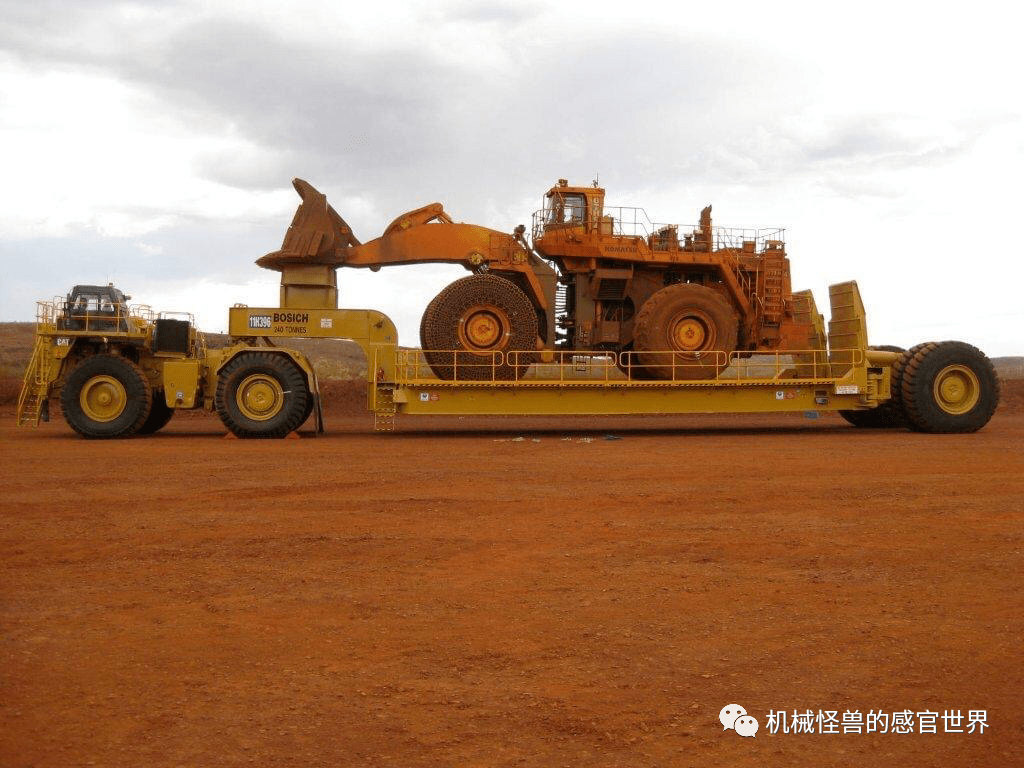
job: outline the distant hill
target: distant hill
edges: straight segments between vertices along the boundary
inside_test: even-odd
[[[5,378],[17,377],[22,378],[31,355],[34,341],[35,323],[24,322],[22,323],[0,323],[0,377]]]
[[[1009,380],[1024,379],[1024,357],[1017,356],[1015,357],[1002,357],[992,358],[993,364],[999,376],[1003,379]]]

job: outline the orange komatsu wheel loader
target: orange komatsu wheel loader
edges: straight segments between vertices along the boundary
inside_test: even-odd
[[[542,208],[533,215],[532,243],[527,241],[523,225],[511,234],[453,220],[438,202],[398,216],[377,239],[362,243],[314,186],[297,178],[293,183],[302,200],[281,249],[257,260],[258,265],[282,272],[281,306],[297,307],[323,301],[332,292],[336,304],[336,267],[369,267],[432,262],[461,263],[472,274],[447,286],[428,304],[421,321],[420,340],[430,367],[441,378],[519,378],[542,350],[597,350],[617,353],[620,367],[631,379],[711,379],[727,366],[733,352],[821,349],[821,321],[808,292],[793,295],[782,230],[767,231],[712,228],[710,205],[701,212],[699,224],[680,237],[680,226],[653,224],[641,208],[606,208],[603,188],[570,186],[563,178],[546,193]],[[490,360],[486,365],[459,365],[462,360]]]

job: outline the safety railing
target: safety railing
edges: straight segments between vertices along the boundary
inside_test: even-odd
[[[144,326],[153,323],[154,313],[148,305],[134,305],[126,308],[113,304],[109,309],[99,308],[80,309],[69,305],[65,298],[56,298],[52,300],[37,302],[37,311],[36,315],[37,331],[43,333],[68,332],[89,333],[136,332]]]
[[[644,239],[655,249],[674,249],[696,243],[700,238],[698,226],[660,223],[653,222],[643,208],[605,206],[602,216],[586,220],[551,222],[548,210],[535,211],[532,221],[532,235],[534,239],[563,237],[569,240],[581,230],[619,237]],[[759,253],[765,250],[782,248],[785,241],[785,228],[752,228],[712,227],[711,241],[715,250],[727,248]]]
[[[820,350],[790,350],[774,353],[725,352],[716,350],[694,353],[671,351],[562,351],[542,353],[523,351],[472,353],[462,350],[427,350],[400,348],[397,352],[395,375],[397,383],[441,382],[535,386],[557,383],[568,383],[581,385],[607,383],[654,386],[670,384],[706,384],[796,379],[820,381],[835,378],[828,351]],[[864,364],[863,350],[839,350],[848,354],[853,365]]]
[[[763,251],[781,248],[785,241],[785,229],[781,228],[753,229],[747,228],[712,227],[712,233],[716,249],[731,248],[742,250],[750,247],[746,244],[753,243],[753,250],[759,253]]]
[[[150,305],[143,304],[129,305],[128,312],[129,316],[137,317],[147,322],[152,323],[157,317],[157,315]],[[161,317],[168,313],[159,313]]]

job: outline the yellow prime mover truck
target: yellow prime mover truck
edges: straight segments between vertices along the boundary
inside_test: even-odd
[[[215,410],[228,430],[239,437],[284,437],[314,416],[317,432],[324,430],[319,388],[313,366],[304,354],[279,342],[298,338],[343,338],[359,344],[367,359],[367,401],[378,429],[393,430],[395,414],[599,414],[837,411],[853,425],[867,428],[906,427],[923,432],[972,432],[987,424],[999,401],[999,383],[990,360],[973,346],[957,341],[929,342],[906,349],[869,346],[864,308],[855,282],[832,285],[828,329],[809,291],[793,293],[780,236],[720,234],[711,228],[708,208],[695,230],[680,237],[678,227],[656,226],[652,232],[622,228],[603,206],[603,190],[558,184],[549,191],[528,243],[522,226],[511,235],[452,220],[438,203],[399,216],[378,239],[362,245],[322,195],[302,180],[294,180],[302,201],[280,249],[256,262],[281,273],[280,306],[271,308],[236,306],[229,309],[229,346],[210,350],[189,316],[162,314],[128,304],[129,298],[112,286],[76,286],[64,298],[39,303],[36,341],[18,405],[18,424],[29,425],[47,417],[51,393],[58,393],[65,421],[84,438],[109,438],[151,434],[164,426],[178,408]],[[425,261],[461,262],[472,274],[445,288],[424,310],[419,348],[400,347],[393,321],[375,310],[338,308],[338,266],[378,267]]]

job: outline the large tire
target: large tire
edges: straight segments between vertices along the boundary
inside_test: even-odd
[[[518,286],[506,279],[490,274],[470,276],[457,280],[442,290],[428,306],[421,321],[420,335],[425,358],[437,377],[444,380],[512,380],[521,377],[537,358],[538,318],[530,299]]]
[[[137,434],[144,435],[154,434],[164,427],[170,420],[174,414],[174,409],[167,406],[163,391],[153,391],[152,407],[149,415],[146,420],[137,431]]]
[[[85,358],[69,375],[61,393],[61,405],[64,418],[71,427],[83,437],[95,439],[128,437],[136,433],[149,417],[152,404],[151,388],[143,371],[132,361],[122,357],[106,354],[97,354]]]
[[[736,348],[739,320],[736,312],[724,297],[713,289],[697,284],[678,283],[663,288],[651,296],[641,307],[634,324],[634,345],[638,360],[647,375],[655,379],[705,379],[714,377],[728,365],[728,354]]]
[[[911,427],[917,431],[933,433],[963,433],[974,432],[988,423],[998,405],[1000,393],[999,381],[992,362],[978,349],[964,342],[946,341],[929,343],[915,347],[902,375],[901,388],[902,403]]]
[[[310,392],[307,398],[307,403],[305,407],[298,426],[297,429],[305,424],[313,412],[315,407],[316,397],[317,396]]]
[[[919,351],[928,346],[934,346],[934,342],[917,344],[902,352],[893,365],[890,387],[892,402],[902,415],[905,426],[909,426],[909,421],[907,421],[903,402],[902,383],[907,365]]]
[[[311,395],[301,370],[288,358],[274,353],[262,352],[246,352],[231,360],[219,373],[216,394],[217,412],[225,426],[238,437],[253,438],[281,438],[298,428],[308,415],[307,408]]]
[[[892,401],[888,401],[870,410],[840,410],[839,415],[850,424],[858,428],[871,429],[900,428],[903,424],[898,411],[894,413],[891,408],[887,407]]]
[[[840,410],[839,415],[855,427],[869,429],[889,429],[905,427],[908,425],[902,406],[902,400],[898,396],[902,374],[905,364],[907,350],[901,347],[889,345],[871,346],[873,350],[901,353],[894,365],[891,376],[890,399],[882,403],[874,409],[866,410]]]
[[[420,330],[420,348],[423,350],[429,349],[430,346],[427,340],[427,328],[433,328],[436,321],[437,307],[439,300],[445,294],[443,290],[429,302],[421,317]]]

